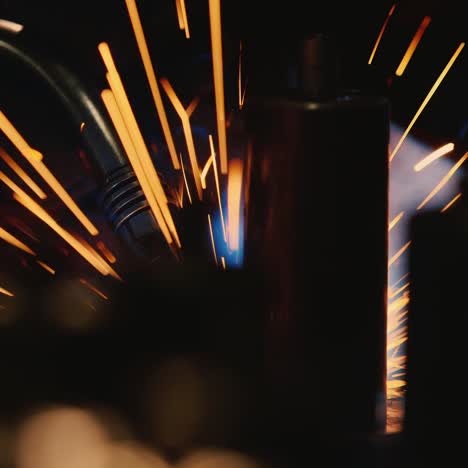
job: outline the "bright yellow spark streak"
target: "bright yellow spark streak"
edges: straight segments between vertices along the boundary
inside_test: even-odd
[[[389,224],[388,231],[389,232],[396,226],[403,216],[404,214],[404,212],[400,212]]]
[[[14,295],[14,294],[7,290],[1,287],[0,288],[0,293],[1,293],[10,297],[13,297]]]
[[[202,189],[200,177],[200,172],[191,128],[188,114],[187,113],[168,80],[164,78],[160,80],[162,86],[175,109],[181,120],[186,141],[190,161],[194,178],[198,196],[201,201],[202,198]]]
[[[219,145],[221,173],[226,174],[228,170],[228,165],[225,118],[224,88],[223,67],[222,37],[221,22],[221,9],[220,0],[209,0],[210,27],[211,33],[212,60],[213,64],[213,79],[215,92],[215,96],[217,120],[218,144]]]
[[[190,37],[190,35],[188,21],[185,3],[185,0],[178,0],[180,1],[180,5],[182,17],[184,25],[185,35],[188,40]]]
[[[17,130],[7,118],[0,110],[0,128],[14,145],[18,150],[21,153],[39,161],[42,159],[42,154],[36,151],[28,144]]]
[[[55,270],[45,263],[41,261],[37,260],[37,262],[40,266],[51,274],[53,275],[55,274]]]
[[[402,76],[417,47],[426,29],[431,22],[431,18],[427,15],[422,21],[416,32],[405,53],[395,73],[398,76]]]
[[[390,19],[396,7],[396,4],[393,4],[382,26],[374,46],[369,59],[368,64],[372,64],[372,62],[376,53],[378,47],[380,43],[387,26]]]
[[[190,204],[192,204],[192,200],[191,195],[189,188],[188,183],[186,176],[183,162],[182,158],[182,154],[180,154],[181,164],[183,175],[183,177],[186,189]]]
[[[462,195],[462,193],[459,193],[446,205],[441,209],[441,213],[442,213],[448,210]]]
[[[395,156],[409,133],[419,117],[440,85],[447,74],[460,54],[465,45],[462,41],[459,46],[434,84],[421,105],[400,139],[398,143],[392,152],[390,156],[390,161],[392,161]]]
[[[225,259],[222,255],[221,260],[221,262],[224,270],[226,270],[226,264]]]
[[[85,126],[85,122],[82,122],[80,125],[80,132],[83,132]]]
[[[436,160],[454,150],[454,143],[449,143],[444,145],[431,153],[425,157],[419,162],[414,166],[414,171],[418,172],[426,167]]]
[[[9,244],[31,255],[35,256],[37,254],[33,251],[26,245],[14,236],[8,232],[4,229],[0,227],[0,238]]]
[[[0,29],[4,29],[12,33],[16,34],[20,32],[24,29],[24,26],[18,23],[3,19],[0,19]]]
[[[397,296],[409,286],[411,284],[408,282],[402,286],[398,289],[391,293],[393,294],[389,295],[389,299],[391,299]]]
[[[116,263],[117,260],[115,256],[102,241],[98,241],[97,243],[97,247],[110,263],[112,264]]]
[[[211,218],[210,214],[208,214],[208,221],[210,233],[211,242],[212,246],[213,254],[216,265],[218,266],[218,262],[217,255],[216,251],[214,238],[213,234]]]
[[[402,247],[396,254],[391,257],[388,263],[388,265],[389,267],[398,260],[403,253],[407,250],[411,243],[411,241],[410,241]]]
[[[208,171],[213,163],[213,159],[211,155],[210,155],[201,173],[201,180],[202,188],[205,189],[206,189],[206,178]]]
[[[105,261],[97,252],[87,241],[77,234],[74,234],[74,236],[81,245],[94,257],[101,267],[104,272],[105,277],[109,272],[112,276],[120,281],[124,281],[117,274]]]
[[[176,170],[180,169],[179,163],[175,146],[165,110],[159,89],[154,68],[151,59],[141,22],[136,5],[135,0],[125,0],[134,32],[142,60],[157,112],[161,125],[173,166]]]
[[[222,205],[220,190],[220,186],[217,166],[216,159],[216,154],[214,148],[213,138],[210,133],[209,138],[211,156],[213,163],[213,167],[215,178],[215,182],[217,193],[218,203],[219,207],[222,226],[224,240],[227,242],[227,237],[225,220]]]
[[[240,41],[239,55],[238,76],[238,101],[239,109],[242,109],[242,103],[243,105],[242,98],[242,41]]]
[[[90,253],[78,240],[62,227],[36,202],[11,180],[4,173],[0,172],[0,180],[6,184],[14,193],[14,198],[59,235],[86,260],[103,275],[106,275],[110,272],[117,277],[118,277],[117,273],[101,259],[102,263],[106,265],[107,269],[103,269],[102,264],[98,262],[93,254]],[[96,251],[95,255],[98,256]]]
[[[107,77],[115,98],[116,102],[129,134],[146,177],[155,196],[166,223],[179,249],[181,246],[177,231],[170,211],[167,205],[168,201],[158,175],[156,171],[138,125],[134,114],[114,62],[109,48],[106,43],[101,43],[98,48],[108,71]]]
[[[151,210],[154,215],[163,235],[170,246],[173,241],[161,211],[153,192],[142,167],[139,159],[120,112],[113,93],[109,90],[105,90],[100,94],[123,146],[137,178],[148,202]]]
[[[228,197],[227,195],[228,203],[228,245],[231,250],[235,251],[239,250],[240,224],[241,196],[242,190],[242,174],[243,168],[242,161],[238,159],[234,159],[229,162],[228,183]]]
[[[188,117],[192,117],[191,116],[198,106],[198,105],[200,101],[200,97],[198,96],[196,96],[190,103],[186,110]]]
[[[101,297],[106,300],[108,300],[108,296],[107,296],[94,286],[86,280],[82,278],[80,278],[80,283],[86,286],[87,287],[92,291]]]
[[[68,193],[47,167],[42,161],[42,154],[28,145],[0,110],[0,126],[5,133],[28,161],[56,194],[69,209],[88,231],[93,236],[97,235],[99,232],[74,201]]]
[[[184,25],[182,13],[180,4],[180,0],[175,0],[175,1],[177,16],[179,27],[180,30],[184,30],[185,26]]]
[[[468,151],[460,159],[450,170],[433,190],[423,201],[417,208],[418,210],[425,206],[446,184],[468,157]]]
[[[40,199],[46,199],[47,197],[45,193],[42,190],[26,173],[2,148],[0,148],[0,156],[5,162],[24,182]]]

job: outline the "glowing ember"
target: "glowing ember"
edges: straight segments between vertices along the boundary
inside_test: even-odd
[[[389,11],[387,16],[382,26],[374,46],[369,59],[368,62],[369,65],[372,64],[375,55],[384,33],[387,27],[389,21],[396,7],[396,4],[393,4]]]
[[[1,287],[0,288],[0,293],[13,298],[14,294],[7,290]]]
[[[454,143],[449,143],[444,145],[431,153],[414,166],[414,171],[418,172],[422,170],[436,160],[453,151],[454,147]]]
[[[41,261],[37,260],[37,262],[43,269],[47,271],[51,274],[53,275],[55,274],[55,270],[45,263]]]

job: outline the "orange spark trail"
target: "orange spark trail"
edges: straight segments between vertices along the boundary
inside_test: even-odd
[[[418,172],[426,167],[436,160],[454,150],[454,143],[449,143],[444,145],[431,153],[420,161],[414,167],[414,171]]]
[[[184,30],[185,26],[184,25],[182,13],[180,4],[180,0],[175,0],[175,1],[177,16],[179,27],[180,30]]]
[[[396,226],[403,216],[404,214],[404,212],[400,212],[389,224],[388,229],[389,232]]]
[[[180,156],[181,161],[181,165],[182,169],[183,177],[186,189],[190,204],[192,204],[192,200],[191,195],[188,184],[185,172],[182,156],[182,153]]]
[[[392,161],[395,156],[409,133],[419,117],[440,85],[460,54],[465,45],[462,41],[459,46],[434,84],[417,111],[415,115],[406,129],[390,156],[390,161]]]
[[[196,96],[198,97],[193,98],[193,99],[188,106],[186,110],[186,112],[189,118],[190,118],[193,113],[196,109],[197,108],[200,101],[200,97]]]
[[[225,259],[222,255],[221,260],[221,262],[224,270],[226,270],[226,264]]]
[[[102,241],[98,241],[97,243],[97,247],[110,263],[112,264],[116,263],[117,259],[116,258],[113,254]]]
[[[157,112],[173,165],[176,170],[180,169],[174,142],[159,89],[153,64],[152,63],[148,47],[142,26],[135,0],[125,0],[133,29],[144,67]]]
[[[441,209],[441,213],[443,213],[449,209],[462,195],[462,193],[459,193],[448,203]]]
[[[398,76],[402,76],[405,70],[425,32],[426,29],[431,22],[431,18],[427,15],[422,21],[416,32],[405,53],[395,73]]]
[[[47,197],[45,193],[42,190],[26,173],[2,148],[0,148],[0,156],[5,162],[24,182],[40,199],[46,199]]]
[[[84,285],[92,291],[101,297],[106,300],[108,300],[108,296],[107,296],[94,286],[86,280],[82,278],[80,278],[80,283]]]
[[[216,251],[215,244],[212,227],[211,218],[210,214],[208,214],[208,220],[210,235],[213,253],[214,259],[217,266],[218,264],[217,254]]]
[[[13,298],[14,294],[7,290],[1,287],[0,288],[0,293]]]
[[[14,236],[4,229],[0,227],[0,238],[9,244],[31,255],[35,256],[36,254],[35,252],[22,242]]]
[[[202,189],[200,177],[200,172],[191,128],[188,114],[187,113],[168,80],[164,78],[160,80],[162,86],[175,109],[181,120],[186,141],[190,161],[197,191],[198,196],[201,201],[202,198]]]
[[[388,265],[389,267],[398,260],[403,253],[407,250],[411,243],[411,241],[410,241],[402,247],[396,254],[391,257],[388,263]]]
[[[433,190],[423,201],[417,208],[418,210],[425,206],[446,184],[455,173],[458,170],[468,157],[468,151],[460,159],[450,170]]]
[[[53,275],[55,274],[55,270],[45,263],[41,261],[37,260],[37,262],[40,266],[51,274]]]
[[[184,24],[185,35],[188,40],[190,37],[190,35],[188,21],[185,3],[185,0],[179,0],[180,2],[180,6],[183,24]]]
[[[225,222],[222,205],[220,192],[220,188],[219,179],[216,160],[216,154],[214,148],[213,139],[210,133],[209,140],[211,153],[211,157],[213,162],[213,166],[215,178],[215,182],[220,213],[220,216],[222,225],[223,235],[225,242],[227,242],[227,236]]]
[[[378,47],[380,43],[387,26],[390,19],[396,7],[396,4],[393,4],[389,11],[389,12],[382,26],[372,51],[368,62],[369,66],[372,62],[376,53]]]
[[[221,173],[226,174],[228,170],[228,165],[225,118],[224,88],[223,65],[222,39],[221,20],[221,9],[220,0],[209,0],[210,27],[211,35],[212,58],[213,66],[213,79],[215,91],[215,96],[217,120],[218,142],[221,165]]]
[[[42,154],[28,145],[14,127],[4,114],[0,110],[0,126],[7,136],[15,145],[21,153],[62,201],[93,237],[99,233],[97,229],[78,206],[65,189],[42,161]]]
[[[389,295],[389,299],[391,299],[397,296],[403,291],[407,288],[409,287],[410,283],[408,282],[402,286],[398,289],[393,292]]]
[[[206,178],[208,171],[213,163],[213,159],[211,155],[210,155],[201,173],[201,180],[202,188],[205,189],[206,189]]]
[[[85,126],[85,122],[82,122],[80,125],[80,132],[83,132]]]
[[[242,180],[243,165],[241,160],[237,159],[232,159],[229,164],[228,181],[228,194],[227,198],[228,202],[228,245],[231,250],[236,251],[239,249],[240,224],[241,206]]]
[[[392,287],[391,285],[391,289],[393,289],[404,279],[409,276],[410,273],[408,272],[405,274],[396,281]]]

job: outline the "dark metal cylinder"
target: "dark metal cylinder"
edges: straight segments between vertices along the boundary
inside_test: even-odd
[[[246,267],[265,277],[267,294],[263,304],[268,312],[267,353],[276,391],[273,399],[276,410],[284,412],[283,426],[294,425],[293,431],[329,434],[363,434],[383,429],[385,422],[387,230],[388,152],[389,125],[388,104],[384,98],[347,95],[320,100],[307,98],[297,92],[294,96],[251,98],[248,111],[249,150],[247,199]]]

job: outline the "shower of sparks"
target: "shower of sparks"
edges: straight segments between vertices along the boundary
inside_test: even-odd
[[[420,25],[408,47],[395,73],[398,76],[402,76],[415,51],[425,32],[431,21],[431,19],[429,16],[425,16]]]
[[[443,178],[425,199],[421,203],[417,208],[419,210],[425,206],[447,183],[450,179],[462,165],[468,157],[468,153],[467,151]]]
[[[89,289],[102,298],[106,300],[108,300],[108,296],[107,296],[103,293],[101,291],[86,280],[82,278],[80,278],[80,283],[87,287]]]
[[[451,201],[444,206],[441,210],[441,213],[443,213],[449,209],[462,195],[462,193],[458,193],[455,197],[453,197]]]
[[[374,46],[369,59],[368,64],[372,64],[375,55],[384,33],[387,27],[389,21],[396,7],[396,4],[393,4],[389,11],[387,16],[382,26]]]
[[[41,261],[37,260],[37,262],[42,268],[48,272],[53,275],[55,275],[55,270],[45,263]]]
[[[98,262],[95,258],[100,256],[95,252],[92,254],[72,235],[62,227],[35,201],[2,172],[0,172],[0,180],[6,184],[14,193],[13,198],[20,203],[53,230],[73,248],[86,260],[103,275],[110,274],[117,279],[120,279],[119,275],[101,258],[101,262]],[[102,267],[106,264],[106,268]]]
[[[218,261],[217,256],[215,244],[212,227],[211,217],[209,213],[208,215],[208,220],[210,235],[211,242],[213,253],[214,258],[216,265],[218,265]]]
[[[114,96],[110,90],[104,90],[101,94],[102,99],[109,114],[129,160],[152,212],[168,244],[171,245],[173,241],[163,215],[143,169],[127,129],[120,112]]]
[[[175,0],[175,3],[177,16],[179,27],[180,30],[184,30],[184,23],[181,9],[180,0]]]
[[[224,88],[223,65],[222,39],[221,16],[221,9],[220,0],[209,0],[209,10],[210,22],[211,40],[213,71],[213,79],[215,95],[217,122],[218,142],[220,157],[220,166],[222,174],[226,174],[228,170],[228,165],[225,118]]]
[[[419,117],[440,85],[462,51],[465,45],[462,41],[458,47],[445,67],[442,72],[439,76],[417,111],[410,123],[404,132],[396,146],[393,150],[390,156],[390,162],[394,158],[411,130]]]
[[[113,95],[109,94],[109,101],[113,101],[110,96],[114,98],[116,106],[115,110],[119,109],[125,127],[128,131],[133,148],[134,147],[137,158],[143,170],[143,175],[150,185],[150,189],[154,194],[165,222],[176,244],[180,248],[181,246],[178,234],[170,211],[168,207],[168,201],[158,175],[156,171],[145,143],[137,122],[111,54],[109,47],[106,43],[101,43],[98,48],[104,62],[108,71],[106,76],[111,87]],[[105,90],[102,95],[107,94]]]
[[[444,145],[431,153],[420,161],[414,167],[414,171],[418,172],[422,170],[436,160],[444,156],[453,151],[454,147],[454,143],[449,143]]]
[[[10,156],[0,147],[0,156],[5,162],[23,181],[40,199],[46,199],[47,197],[45,193],[42,190]]]
[[[93,224],[78,206],[65,189],[42,161],[42,154],[29,146],[29,145],[21,136],[4,114],[0,110],[0,127],[21,153],[68,208],[87,230],[93,236],[97,235],[99,232]]]
[[[242,184],[243,172],[243,165],[241,159],[234,159],[229,162],[228,182],[227,187],[228,195],[227,194],[228,207],[228,229],[228,246],[233,251],[238,251],[240,246],[240,227],[241,205]]]
[[[397,261],[406,250],[407,250],[411,243],[411,241],[410,241],[404,245],[398,252],[391,257],[388,263],[388,265],[389,267]]]
[[[185,172],[183,161],[182,154],[180,154],[180,162],[182,170],[184,183],[186,188],[187,194],[190,204],[192,204],[192,199],[188,184],[188,183]]]
[[[36,253],[26,245],[14,236],[4,229],[0,227],[0,239],[1,239],[11,245],[27,253],[34,256],[36,255]]]
[[[109,263],[114,264],[117,260],[115,256],[102,241],[98,241],[96,245],[97,245],[97,247],[109,262]]]
[[[403,216],[404,214],[404,212],[400,212],[389,224],[388,229],[389,232],[396,226]]]
[[[0,293],[10,297],[12,297],[15,295],[9,291],[8,290],[1,287],[0,288]]]
[[[201,180],[202,188],[205,189],[206,189],[206,177],[209,170],[213,163],[213,158],[214,157],[210,156],[207,161],[201,173]]]
[[[216,154],[214,149],[214,145],[212,136],[210,133],[209,137],[209,141],[212,161],[213,161],[213,169],[215,178],[215,182],[217,193],[218,202],[223,233],[224,241],[227,242],[227,237],[225,221],[222,204],[220,191],[220,187],[219,178],[216,160]]]
[[[183,23],[186,37],[188,40],[190,37],[190,33],[189,28],[187,15],[185,3],[185,0],[179,0],[180,4],[180,9]]]
[[[154,102],[161,125],[167,146],[173,165],[176,170],[180,169],[178,158],[164,106],[159,89],[154,67],[152,63],[148,47],[142,26],[135,0],[126,0],[126,4],[138,47],[142,60]]]
[[[201,201],[202,198],[202,189],[200,177],[200,172],[191,128],[188,114],[168,80],[164,78],[160,80],[162,86],[181,120],[186,142],[188,152],[198,196]]]
[[[15,34],[20,33],[24,28],[24,26],[18,23],[3,19],[0,19],[0,29],[3,29]]]

